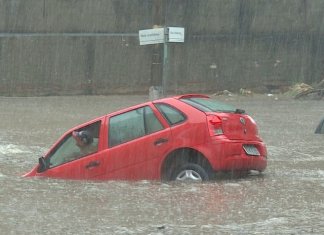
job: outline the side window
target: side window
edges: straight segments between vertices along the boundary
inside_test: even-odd
[[[138,109],[134,110],[121,114],[111,117],[109,121],[109,131],[108,142],[109,148],[135,139],[143,136],[163,129],[162,125],[156,117],[153,111],[149,106],[145,106]]]
[[[171,125],[175,125],[182,122],[186,120],[186,118],[184,114],[175,108],[170,106],[170,105],[159,103],[155,104],[155,105],[160,112],[161,112],[164,117],[168,122]]]
[[[99,136],[101,121],[89,125],[74,131],[66,135],[64,139],[57,145],[46,159],[47,165],[51,168],[62,164],[66,162],[72,161],[91,154],[97,152],[98,148]]]

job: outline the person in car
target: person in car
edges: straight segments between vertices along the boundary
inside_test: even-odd
[[[72,135],[75,140],[77,146],[79,147],[80,151],[80,155],[83,156],[96,152],[97,148],[97,146],[93,145],[93,138],[91,134],[87,131],[74,131],[73,130]]]
[[[72,136],[75,141],[75,145],[78,147],[79,151],[76,151],[72,153],[70,153],[65,156],[63,156],[62,161],[60,164],[62,163],[71,161],[90,154],[96,152],[97,150],[97,145],[94,145],[93,142],[93,138],[89,131],[73,131],[72,134]]]

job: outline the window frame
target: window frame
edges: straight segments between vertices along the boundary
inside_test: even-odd
[[[100,141],[100,136],[102,125],[102,120],[97,120],[91,123],[87,123],[87,125],[82,126],[75,129],[71,130],[65,134],[51,150],[46,156],[45,161],[48,170],[62,165],[66,163],[74,161],[88,156],[96,153],[99,151]],[[94,139],[97,139],[97,141],[94,141],[95,143],[96,150],[90,153],[85,154],[81,154],[81,152],[73,159],[65,161],[58,162],[58,164],[52,165],[51,164],[51,159],[56,156],[57,152],[69,141],[72,140],[72,132],[74,131],[78,131],[87,130],[91,128],[96,128],[95,133],[96,131],[96,135],[93,136]],[[63,161],[64,157],[62,157]]]
[[[163,124],[159,119],[153,109],[150,105],[143,105],[145,106],[138,107],[134,109],[126,111],[122,113],[117,114],[113,116],[110,116],[107,123],[108,131],[108,139],[107,143],[109,148],[115,147],[120,145],[152,134],[156,132],[164,130],[165,128]],[[141,110],[143,129],[143,133],[142,135],[138,135],[130,138],[117,138],[116,143],[114,143],[112,134],[113,132],[117,132],[118,129],[123,129],[119,127],[112,127],[112,120],[115,118],[128,114],[132,112],[138,112],[136,111]],[[153,116],[160,126],[159,128],[153,131],[148,131],[147,121],[148,115],[148,110],[150,110],[153,115]],[[115,128],[117,130],[112,130]],[[126,119],[125,118],[124,123]]]

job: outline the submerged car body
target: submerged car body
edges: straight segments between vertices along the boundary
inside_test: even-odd
[[[319,123],[315,130],[315,134],[324,134],[324,117]]]
[[[236,109],[229,105],[219,102],[205,95],[189,94],[155,100],[134,106],[102,116],[71,129],[58,140],[43,157],[39,158],[39,163],[29,172],[25,176],[35,176],[71,179],[118,180],[207,180],[212,179],[216,172],[243,171],[255,170],[260,172],[264,171],[267,165],[267,151],[264,143],[259,136],[257,126],[254,120],[242,110]],[[75,144],[74,133],[82,131],[91,132],[91,143],[92,151],[85,153]]]

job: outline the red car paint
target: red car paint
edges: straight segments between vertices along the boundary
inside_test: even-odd
[[[165,98],[144,103],[105,115],[73,128],[65,133],[49,150],[34,168],[23,176],[29,177],[34,176],[73,179],[118,180],[174,180],[183,178],[182,172],[187,172],[190,178],[204,180],[212,179],[215,172],[240,171],[256,170],[261,172],[265,170],[267,165],[267,151],[265,145],[259,136],[256,124],[252,118],[241,110],[237,110],[222,104],[217,104],[215,100],[204,95],[190,94]],[[88,130],[91,134],[95,148],[94,152],[84,153],[76,147],[72,137],[72,131]],[[74,160],[64,156],[73,155]],[[220,107],[225,109],[215,110]]]

